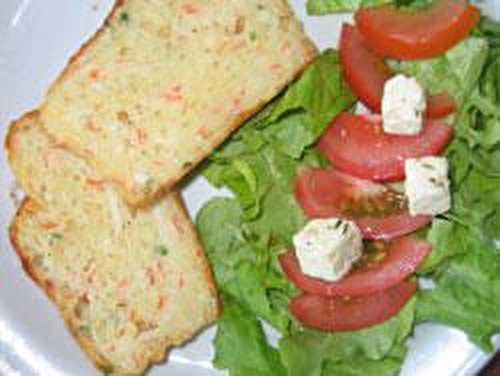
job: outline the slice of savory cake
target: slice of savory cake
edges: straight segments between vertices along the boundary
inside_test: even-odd
[[[71,60],[63,73],[52,86],[40,110],[43,126],[54,139],[85,159],[107,180],[114,182],[128,203],[136,207],[147,205],[171,189],[176,182],[218,146],[233,130],[275,96],[311,62],[317,52],[285,0],[153,0],[119,0],[104,25]]]
[[[19,210],[11,227],[11,241],[26,271],[56,304],[73,335],[98,367],[115,374],[141,374],[150,364],[162,361],[169,347],[183,343],[216,318],[218,311],[217,298],[210,270],[194,229],[177,192],[172,192],[149,209],[131,210],[110,185],[99,180],[84,160],[67,152],[62,145],[51,141],[40,126],[37,113],[30,113],[12,125],[7,140],[7,150],[12,167],[19,183],[29,195]]]

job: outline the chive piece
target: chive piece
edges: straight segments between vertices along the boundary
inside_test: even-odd
[[[129,19],[129,17],[128,13],[124,12],[121,13],[119,18],[122,23],[128,23]]]
[[[345,235],[347,233],[348,229],[348,224],[344,222],[344,225],[342,231],[342,235]]]
[[[184,164],[183,162],[182,169],[188,169],[192,168],[193,164],[192,162],[185,162]]]
[[[83,335],[87,337],[91,337],[91,330],[89,326],[85,325],[81,325],[79,328],[79,330]]]
[[[63,238],[62,234],[58,233],[51,233],[49,236],[51,240],[59,240]]]
[[[430,164],[426,163],[422,163],[421,165],[423,165],[421,166],[427,169],[433,170],[434,168],[434,166]]]
[[[107,376],[113,374],[114,372],[115,371],[113,366],[109,365],[102,367],[102,369],[103,375]]]
[[[168,248],[166,246],[162,245],[156,247],[156,253],[160,254],[162,256],[167,256],[169,252]]]
[[[252,42],[256,40],[257,36],[257,35],[255,31],[251,31],[249,34],[249,38],[251,42],[252,40]]]

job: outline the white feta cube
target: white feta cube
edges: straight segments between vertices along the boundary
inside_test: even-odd
[[[293,240],[297,257],[303,273],[310,276],[330,281],[337,281],[349,272],[354,262],[360,258],[362,253],[362,234],[354,222],[333,218],[328,219],[316,219],[312,220],[298,233],[294,236]]]
[[[415,159],[407,159],[405,162],[405,172],[406,176],[405,185],[405,193],[407,197],[409,206],[409,211],[412,216],[421,215],[435,215],[443,213],[450,209],[451,203],[448,174],[448,163],[446,158],[429,156]]]
[[[386,133],[404,135],[415,135],[421,132],[423,125],[423,116],[426,110],[426,100],[424,91],[415,78],[409,77],[399,74],[386,81],[384,88],[382,103],[382,111],[383,128]]]

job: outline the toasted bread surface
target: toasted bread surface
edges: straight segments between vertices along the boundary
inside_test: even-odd
[[[150,364],[162,361],[169,347],[183,343],[215,319],[218,313],[217,297],[210,270],[195,231],[178,194],[174,191],[148,209],[130,209],[111,185],[98,180],[84,160],[69,153],[64,147],[50,140],[38,123],[38,113],[34,112],[25,116],[13,124],[7,137],[7,150],[11,164],[20,184],[30,196],[21,206],[10,228],[11,241],[27,272],[46,292],[58,307],[71,332],[97,366],[115,374],[129,375],[142,374]]]
[[[315,56],[316,50],[304,33],[285,0],[154,0],[124,0],[119,2],[101,29],[71,60],[68,66],[49,91],[40,111],[42,124],[55,140],[87,160],[99,174],[116,185],[128,203],[136,207],[147,205],[172,188],[175,183],[205,157],[245,120],[283,89]]]

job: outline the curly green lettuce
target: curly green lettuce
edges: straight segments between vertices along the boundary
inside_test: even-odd
[[[351,12],[363,7],[377,6],[385,4],[393,4],[397,6],[412,7],[420,7],[428,5],[433,0],[307,0],[306,4],[306,8],[309,15],[324,15],[343,12]]]
[[[428,61],[396,63],[397,68],[413,75],[433,88],[447,90],[454,95],[460,106],[460,111],[455,118],[455,137],[447,152],[452,177],[452,210],[441,218],[435,219],[427,236],[434,246],[433,251],[419,272],[434,279],[436,288],[419,292],[417,307],[417,320],[437,322],[465,330],[471,340],[487,351],[492,351],[491,335],[500,331],[500,321],[497,311],[497,303],[500,299],[500,189],[500,79],[500,52],[497,48],[497,42],[500,35],[500,23],[484,18],[476,34],[442,56]]]

